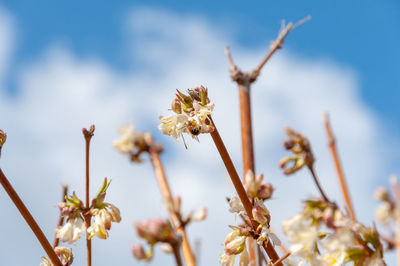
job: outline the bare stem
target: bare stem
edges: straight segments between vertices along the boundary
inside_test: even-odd
[[[173,202],[173,198],[172,193],[167,180],[166,174],[163,167],[160,156],[160,151],[155,147],[153,139],[150,135],[146,135],[146,141],[150,147],[149,152],[151,159],[152,164],[155,172],[156,179],[165,202]],[[196,264],[195,258],[192,252],[188,238],[185,230],[176,214],[172,211],[168,209],[169,214],[174,225],[176,229],[182,236],[182,244],[181,246],[184,259],[187,266],[195,266]]]
[[[280,259],[273,264],[273,266],[277,265],[277,264],[282,262],[283,261],[291,255],[291,253],[286,253],[285,255],[280,258]]]
[[[19,211],[37,238],[51,261],[54,265],[61,266],[61,263],[58,257],[54,251],[51,245],[33,217],[10,183],[0,168],[0,182],[11,199],[16,207],[17,207]]]
[[[311,173],[311,174],[316,185],[321,195],[326,202],[330,202],[323,190],[316,175],[313,167],[311,166],[308,167],[308,168]]]
[[[173,244],[171,245],[173,250],[174,256],[177,266],[183,266],[182,261],[180,253],[179,244]]]
[[[341,189],[343,197],[345,201],[345,203],[350,213],[351,217],[351,218],[354,222],[356,220],[354,211],[349,191],[347,185],[339,158],[336,145],[336,141],[333,135],[330,123],[328,114],[326,112],[324,115],[324,123],[327,134],[328,140],[329,145],[334,162]]]
[[[93,124],[89,130],[85,129],[82,130],[85,140],[85,154],[86,152],[85,169],[86,176],[85,197],[86,195],[85,202],[86,208],[88,211],[90,207],[89,194],[89,161],[90,143],[92,136],[93,138],[95,128]],[[86,238],[87,260],[87,266],[91,266],[92,264],[92,245],[91,241],[88,236],[88,234],[86,234]],[[85,216],[85,220],[86,228],[89,228],[91,224],[91,215],[89,211]]]
[[[214,123],[211,118],[211,120],[214,125],[214,131],[210,133],[213,140],[218,150],[226,168],[237,193],[243,205],[248,216],[252,222],[255,229],[258,225],[257,222],[253,219],[252,210],[252,205],[249,199],[241,181],[234,166],[229,154]],[[264,246],[264,248],[272,262],[278,261],[279,257],[269,240]],[[280,262],[278,265],[282,265]]]
[[[62,184],[62,189],[63,187],[62,194],[62,202],[66,202],[65,196],[66,198],[68,191],[68,185],[66,184]],[[62,215],[60,211],[60,215],[58,220],[57,227],[61,227],[62,226],[64,221],[64,217]],[[55,236],[53,244],[53,248],[57,247],[59,244],[59,237],[58,239],[55,233]]]

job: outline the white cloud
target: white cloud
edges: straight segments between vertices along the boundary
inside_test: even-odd
[[[4,170],[51,239],[58,212],[54,206],[60,195],[59,183],[67,181],[80,196],[83,192],[84,162],[84,142],[79,129],[95,123],[97,128],[92,146],[91,169],[93,195],[105,175],[113,179],[108,199],[121,208],[123,220],[121,224],[113,226],[110,241],[94,240],[94,265],[135,264],[129,250],[131,244],[138,241],[132,226],[132,221],[158,216],[167,216],[160,206],[160,198],[150,165],[133,165],[111,148],[111,140],[117,137],[116,130],[121,123],[134,122],[138,129],[153,131],[159,141],[165,142],[167,149],[163,157],[173,191],[183,195],[185,209],[198,209],[205,205],[209,210],[209,219],[203,223],[191,225],[188,232],[193,242],[198,237],[201,241],[201,265],[216,265],[224,238],[234,220],[226,209],[225,197],[233,194],[233,190],[226,181],[223,165],[209,136],[200,136],[201,144],[189,141],[189,150],[155,131],[158,115],[167,113],[175,88],[188,88],[203,84],[209,87],[211,97],[216,104],[215,121],[240,172],[240,144],[237,95],[237,88],[229,78],[223,46],[234,43],[225,33],[201,17],[191,17],[154,9],[139,9],[132,13],[127,27],[133,46],[131,53],[132,59],[143,65],[142,69],[122,74],[99,58],[80,58],[61,46],[49,44],[49,49],[34,62],[28,62],[20,68],[17,80],[18,96],[14,99],[1,99],[0,111],[7,116],[0,126],[8,132],[9,136],[1,161]],[[317,157],[317,169],[323,184],[331,197],[341,201],[334,170],[326,144],[321,115],[326,110],[330,112],[340,151],[358,215],[367,223],[371,223],[371,195],[377,177],[386,168],[384,158],[395,151],[386,147],[380,137],[388,133],[381,130],[379,118],[361,101],[357,74],[335,62],[324,60],[317,61],[301,57],[284,49],[274,56],[265,68],[252,90],[256,151],[256,168],[264,173],[277,189],[274,200],[269,203],[275,228],[279,228],[279,221],[294,214],[300,207],[299,200],[317,193],[307,173],[284,178],[277,167],[278,160],[285,154],[280,145],[284,137],[283,126],[290,125],[309,136]],[[0,232],[10,242],[0,241],[0,249],[4,251],[3,262],[8,265],[20,265],[38,263],[43,251],[5,195],[1,192],[0,199],[7,217]],[[254,67],[265,53],[265,47],[254,51],[238,48],[231,51],[240,66]],[[12,26],[0,23],[0,38],[12,43]],[[9,48],[0,47],[0,81],[8,62],[2,54],[9,54]],[[82,240],[75,249],[77,265],[83,264],[84,257]],[[173,260],[157,251],[154,265],[160,265]],[[0,22],[8,19],[4,12],[0,12]]]

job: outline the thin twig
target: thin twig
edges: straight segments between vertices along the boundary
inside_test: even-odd
[[[320,184],[313,167],[311,166],[308,167],[308,168],[318,189],[321,195],[326,202],[330,202],[330,201],[327,197],[323,190],[321,185]]]
[[[210,133],[213,140],[218,150],[226,168],[237,193],[241,201],[248,216],[253,224],[253,228],[256,228],[258,226],[257,222],[253,219],[252,210],[252,205],[249,199],[241,181],[234,166],[229,154],[214,123],[211,118],[210,118],[214,126],[214,131]],[[272,262],[278,261],[279,257],[269,240],[263,247],[267,253]],[[278,265],[282,265],[280,262]]]
[[[89,161],[90,143],[92,136],[93,138],[95,128],[93,124],[89,130],[85,129],[83,129],[83,133],[85,140],[85,152],[86,156],[85,165],[86,180],[85,193],[86,198],[85,202],[85,206],[87,210],[89,210],[90,206],[89,197],[89,180],[90,182],[89,173]],[[91,239],[89,239],[89,236],[87,232],[86,237],[87,261],[87,266],[91,266],[92,264],[92,250]],[[85,218],[86,228],[89,228],[91,224],[91,215],[89,211],[87,213],[84,218]]]
[[[279,263],[280,263],[290,256],[291,254],[292,253],[287,253],[283,256],[277,261],[272,265],[275,266]]]
[[[146,141],[149,146],[149,152],[157,181],[162,195],[164,200],[167,204],[173,202],[173,198],[171,190],[168,183],[167,179],[160,156],[160,151],[155,147],[153,139],[151,135],[146,135]],[[195,266],[196,264],[195,258],[192,252],[188,238],[185,229],[181,225],[180,221],[176,214],[168,208],[168,211],[172,221],[176,229],[182,236],[182,244],[181,246],[184,259],[187,266]]]
[[[0,182],[15,205],[39,241],[45,251],[49,257],[49,258],[54,265],[61,266],[61,263],[59,259],[48,240],[27,208],[14,189],[4,174],[0,167]]]
[[[356,219],[355,214],[351,200],[350,194],[347,185],[340,162],[338,154],[336,145],[336,141],[333,135],[332,130],[330,123],[329,116],[327,113],[324,113],[324,121],[325,129],[327,133],[328,141],[331,152],[334,162],[342,193],[345,203],[347,207],[350,212],[351,218],[354,222]]]
[[[173,244],[171,245],[173,250],[174,256],[177,266],[183,266],[182,261],[180,253],[179,244]]]
[[[62,194],[62,202],[66,202],[66,198],[68,191],[68,185],[66,184],[62,184],[62,189],[63,187]],[[61,212],[60,211],[60,215],[58,220],[57,227],[61,227],[63,225],[64,219],[64,215],[63,217]],[[59,243],[59,238],[57,238],[57,234],[55,234],[55,236],[53,244],[53,248],[57,247]]]

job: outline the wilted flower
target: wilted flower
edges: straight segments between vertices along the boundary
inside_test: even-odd
[[[285,140],[283,144],[285,148],[293,153],[295,155],[291,156],[285,157],[281,159],[279,165],[283,169],[283,173],[287,175],[292,174],[299,170],[304,166],[312,167],[314,161],[314,157],[311,148],[311,146],[307,138],[303,135],[287,127],[286,129],[286,133],[290,139]]]

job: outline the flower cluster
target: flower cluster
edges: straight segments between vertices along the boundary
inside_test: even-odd
[[[107,190],[111,182],[108,182],[106,177],[102,186],[95,198],[93,199],[90,207],[86,208],[81,200],[77,197],[75,193],[70,197],[66,197],[66,202],[62,202],[58,204],[62,216],[67,218],[66,224],[56,229],[56,237],[60,239],[60,241],[72,244],[76,242],[79,239],[82,232],[86,231],[89,239],[90,239],[96,235],[100,238],[105,239],[109,236],[107,231],[111,229],[111,222],[115,222],[119,223],[121,221],[120,210],[112,204],[104,202]],[[94,217],[94,222],[86,229],[85,221],[90,218]]]
[[[169,221],[165,221],[160,218],[152,219],[141,222],[135,222],[134,225],[136,229],[138,236],[144,239],[150,247],[146,252],[144,248],[141,244],[136,244],[132,246],[131,250],[134,257],[139,260],[144,260],[148,261],[152,260],[154,247],[157,243],[161,243],[164,251],[168,253],[171,253],[173,249],[177,248],[181,241],[181,237],[177,234]]]
[[[163,133],[172,137],[177,140],[181,137],[183,133],[188,133],[193,138],[197,138],[198,135],[202,133],[209,133],[213,131],[214,127],[210,117],[212,114],[214,108],[214,104],[208,99],[208,89],[202,86],[188,90],[188,96],[177,90],[176,98],[175,98],[172,103],[171,109],[175,114],[167,116],[160,116],[161,123],[158,127]]]
[[[240,265],[248,265],[248,256],[246,248],[245,249],[246,238],[250,237],[257,240],[258,245],[263,246],[268,242],[272,242],[273,245],[280,246],[280,241],[276,235],[270,230],[270,223],[271,217],[269,211],[261,199],[255,198],[252,210],[253,219],[258,224],[257,228],[253,228],[252,222],[247,215],[243,206],[239,198],[235,196],[229,199],[228,202],[230,207],[229,211],[241,216],[245,223],[238,226],[229,226],[234,230],[226,236],[224,247],[225,245],[224,254],[220,255],[220,263],[223,265],[230,266],[234,264],[235,258],[236,255],[241,254],[240,261]]]
[[[292,255],[296,256],[303,265],[333,265],[337,266],[349,263],[354,263],[354,265],[384,265],[383,258],[383,248],[380,242],[377,230],[352,221],[339,210],[335,204],[328,203],[322,199],[306,200],[302,212],[284,221],[282,229],[290,245],[290,250]]]
[[[312,167],[314,162],[314,157],[312,152],[310,143],[307,138],[303,135],[295,131],[288,127],[285,129],[287,136],[288,134],[289,139],[285,140],[283,144],[285,148],[293,153],[293,156],[289,156],[285,157],[280,160],[279,164],[282,169],[284,174],[289,175],[294,173],[301,169],[304,166]]]
[[[398,208],[397,209],[396,204],[394,200],[389,194],[387,190],[383,187],[380,187],[375,191],[374,198],[380,202],[380,204],[376,210],[375,214],[376,220],[382,224],[387,225],[391,222],[395,222],[400,220],[400,212]]]
[[[273,186],[269,183],[262,183],[263,179],[263,174],[260,174],[255,177],[253,171],[249,170],[248,171],[245,176],[244,181],[244,186],[248,196],[251,200],[257,198],[262,200],[266,200],[271,198],[274,190]]]
[[[62,246],[58,246],[54,248],[54,250],[56,254],[60,259],[62,265],[64,266],[68,266],[72,264],[74,258],[72,253],[72,249],[67,247]],[[46,257],[42,257],[42,261],[40,264],[40,266],[53,266],[52,262]]]

